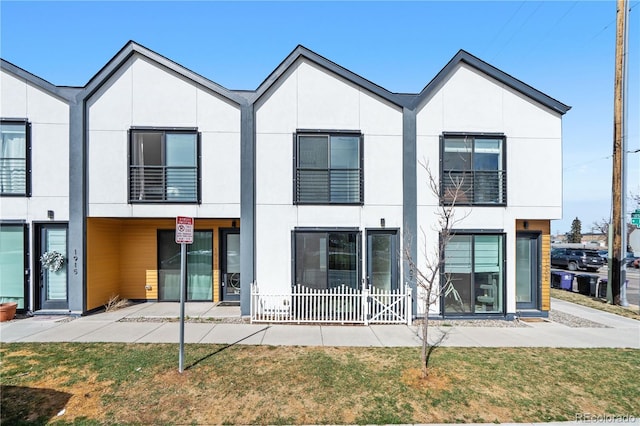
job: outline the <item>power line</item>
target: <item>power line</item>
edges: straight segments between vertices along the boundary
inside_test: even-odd
[[[537,6],[525,19],[517,30],[513,32],[511,36],[496,53],[493,57],[492,61],[496,58],[513,39],[524,27],[540,8],[543,4],[543,2],[539,2]]]

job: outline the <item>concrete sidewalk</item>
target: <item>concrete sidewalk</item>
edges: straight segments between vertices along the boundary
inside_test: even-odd
[[[218,306],[212,303],[186,303],[185,314],[188,319],[185,325],[185,343],[198,343],[265,345],[399,347],[413,347],[421,345],[417,327],[402,325],[308,325],[252,324],[242,320],[238,307]],[[498,347],[631,348],[640,349],[640,322],[560,300],[552,299],[552,309],[567,315],[587,319],[600,327],[572,327],[554,321],[521,322],[520,327],[483,326],[478,322],[460,325],[454,321],[442,321],[442,325],[434,327],[429,339],[435,338],[445,331],[448,335],[442,346],[461,347]],[[0,341],[5,343],[14,342],[116,342],[139,343],[179,343],[179,303],[151,303],[133,305],[113,312],[95,314],[78,318],[54,316],[37,316],[0,323]]]

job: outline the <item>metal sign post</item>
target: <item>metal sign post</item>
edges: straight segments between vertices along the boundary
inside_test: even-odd
[[[187,244],[193,244],[193,232],[194,222],[193,218],[178,216],[176,219],[176,229],[175,233],[176,237],[175,242],[181,245],[181,259],[180,282],[180,321],[179,344],[179,372],[183,373],[184,357],[184,330],[185,308],[186,282]]]

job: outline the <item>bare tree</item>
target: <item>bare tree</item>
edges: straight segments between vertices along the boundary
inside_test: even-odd
[[[419,308],[418,315],[422,309],[420,329],[420,335],[422,342],[421,358],[422,374],[425,379],[428,375],[430,358],[433,352],[446,339],[448,332],[441,332],[431,343],[428,339],[429,329],[429,313],[432,307],[436,305],[442,296],[450,297],[462,304],[461,299],[452,283],[450,275],[443,270],[446,247],[452,237],[452,230],[470,214],[468,212],[458,217],[456,215],[455,206],[465,195],[464,177],[459,175],[455,176],[451,174],[447,176],[447,185],[444,185],[442,195],[438,181],[431,171],[428,162],[420,162],[419,164],[427,171],[427,183],[430,191],[440,201],[435,215],[436,219],[431,229],[439,236],[436,243],[430,244],[429,239],[423,228],[419,229],[422,235],[421,254],[424,262],[421,266],[413,257],[409,248],[410,244],[405,245],[405,255],[411,274],[416,278],[417,295]]]
[[[601,220],[593,222],[593,226],[592,224],[593,229],[597,230],[600,234],[604,235],[608,235],[609,224],[609,220],[602,218]]]

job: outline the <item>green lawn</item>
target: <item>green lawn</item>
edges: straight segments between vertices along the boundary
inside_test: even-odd
[[[427,382],[420,379],[418,348],[341,348],[198,345],[185,345],[185,373],[177,373],[178,347],[174,344],[29,344],[1,344],[2,423],[71,424],[352,424],[464,422],[533,422],[573,420],[581,413],[640,416],[640,351],[605,349],[534,349],[438,348],[433,357],[433,370]]]

